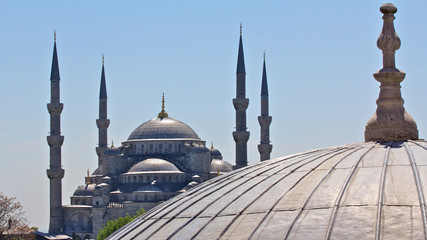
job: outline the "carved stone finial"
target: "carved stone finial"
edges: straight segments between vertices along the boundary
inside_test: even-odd
[[[382,31],[377,41],[377,47],[383,51],[383,68],[374,74],[374,78],[381,83],[379,97],[377,100],[377,110],[368,122],[365,129],[365,141],[376,141],[380,142],[395,141],[403,141],[411,139],[418,139],[418,132],[416,123],[403,107],[404,101],[401,96],[400,83],[405,77],[405,73],[395,67],[395,51],[400,48],[400,39],[395,31],[393,23],[394,15],[398,9],[391,3],[381,5],[380,11],[384,14],[383,18],[384,22]]]

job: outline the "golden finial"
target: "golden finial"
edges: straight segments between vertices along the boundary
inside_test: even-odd
[[[242,21],[240,24],[240,35],[242,35]]]
[[[54,28],[54,40],[56,43],[56,30]]]
[[[90,176],[89,167],[87,171],[86,183],[87,185],[90,184]]]
[[[265,60],[265,58],[266,54],[264,49],[263,58],[264,62]]]
[[[111,149],[112,148],[114,148],[114,143],[112,139]]]
[[[165,105],[164,94],[163,92],[162,101],[162,109],[160,113],[158,114],[158,118],[168,118],[168,115],[166,111],[165,113]]]
[[[104,54],[102,54],[102,63],[104,66]]]
[[[221,168],[217,167],[217,176],[220,176],[220,169]]]
[[[211,149],[214,149],[213,142],[211,142]]]

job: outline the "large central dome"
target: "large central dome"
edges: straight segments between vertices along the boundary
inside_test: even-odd
[[[181,121],[166,117],[167,118],[156,118],[148,121],[142,124],[133,131],[127,140],[154,139],[180,139],[199,140],[200,138],[193,129]]]

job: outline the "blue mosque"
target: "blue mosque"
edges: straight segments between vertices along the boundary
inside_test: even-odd
[[[160,112],[152,119],[144,122],[136,128],[120,146],[113,143],[108,147],[108,129],[110,122],[107,115],[107,90],[106,77],[103,58],[102,65],[99,100],[99,118],[95,120],[98,128],[98,144],[96,148],[98,159],[98,168],[90,174],[88,170],[84,185],[78,186],[71,197],[69,205],[62,205],[62,179],[66,173],[61,164],[61,148],[64,138],[61,134],[60,125],[60,117],[63,107],[60,101],[60,79],[57,48],[55,35],[51,74],[51,101],[48,105],[51,125],[50,134],[47,138],[50,149],[50,167],[47,172],[50,183],[50,215],[49,234],[63,234],[74,236],[78,239],[90,239],[95,238],[99,231],[107,221],[135,213],[142,208],[149,210],[178,195],[187,192],[199,184],[247,165],[247,143],[249,136],[246,125],[246,112],[249,102],[245,95],[245,69],[241,28],[240,34],[236,78],[236,96],[233,100],[233,104],[236,110],[236,130],[232,135],[236,143],[236,161],[235,166],[225,161],[220,151],[213,146],[207,147],[205,141],[187,124],[171,117],[166,111],[164,94]],[[264,70],[262,80],[261,102],[262,107],[261,114],[258,119],[261,126],[261,139],[259,147],[261,160],[269,160],[272,149],[269,138],[269,126],[272,119],[268,112],[268,91],[264,56]]]

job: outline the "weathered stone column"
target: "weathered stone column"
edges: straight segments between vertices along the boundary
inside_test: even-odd
[[[412,117],[408,114],[403,106],[404,102],[401,96],[400,83],[405,77],[405,73],[395,67],[395,51],[399,49],[401,44],[400,39],[395,31],[393,21],[395,19],[394,15],[398,10],[391,2],[380,6],[380,11],[384,14],[383,18],[384,22],[382,31],[377,41],[377,47],[383,51],[383,68],[374,74],[374,78],[381,83],[379,97],[377,100],[377,110],[368,122],[365,129],[365,141],[377,141],[381,142],[392,141],[404,141],[410,139],[418,139],[418,133],[417,126]]]

